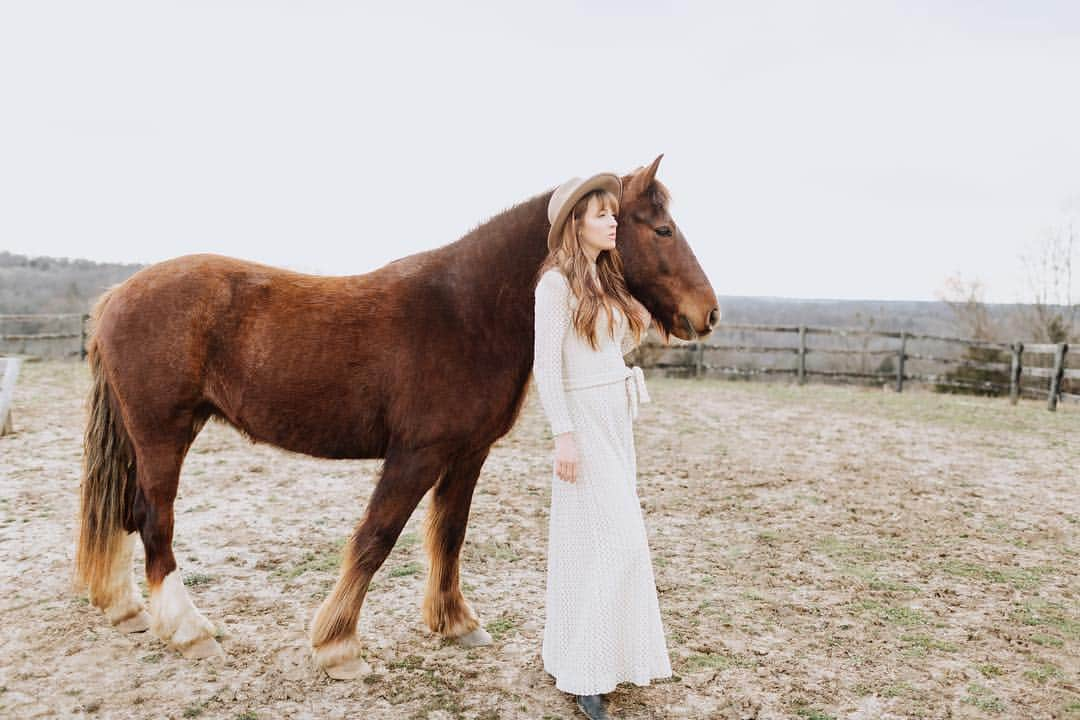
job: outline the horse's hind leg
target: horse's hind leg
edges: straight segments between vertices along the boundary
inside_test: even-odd
[[[123,529],[117,531],[113,540],[109,545],[112,551],[104,560],[104,571],[94,577],[88,588],[90,602],[103,610],[107,618],[118,630],[129,633],[142,632],[149,628],[150,618],[145,610],[133,571],[133,554],[136,538],[135,528],[129,516],[125,521]],[[130,498],[124,503],[130,508]],[[134,467],[129,471],[134,475]]]
[[[427,587],[423,605],[423,617],[429,628],[447,638],[456,638],[459,644],[469,647],[491,644],[491,637],[482,627],[471,607],[460,591],[459,582],[460,551],[464,540],[473,491],[489,448],[458,458],[449,468],[432,492],[426,526],[425,539],[430,565]]]
[[[311,643],[316,663],[335,679],[352,679],[365,672],[365,664],[360,658],[360,642],[356,635],[356,625],[370,580],[392,549],[402,529],[419,501],[438,479],[449,461],[446,449],[436,444],[421,448],[392,450],[386,457],[381,475],[362,518],[347,544],[338,581],[317,612],[312,624]]]
[[[182,440],[140,444],[136,441],[138,491],[136,495],[133,514],[143,542],[146,556],[146,573],[150,594],[151,630],[163,641],[190,659],[223,654],[215,638],[215,628],[193,605],[184,586],[172,550],[172,541],[174,522],[173,507],[178,487],[180,468],[189,442]]]
[[[135,633],[147,630],[150,624],[150,616],[146,613],[133,573],[133,551],[136,537],[134,532],[124,532],[115,543],[116,551],[108,562],[109,566],[106,583],[103,587],[91,587],[89,594],[91,603],[102,608],[109,621],[121,632]]]

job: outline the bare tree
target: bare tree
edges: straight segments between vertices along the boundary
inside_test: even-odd
[[[963,335],[970,339],[985,341],[999,341],[997,327],[993,321],[984,298],[985,288],[980,279],[966,280],[958,273],[947,278],[938,292],[938,298],[949,307],[956,322],[960,325]]]
[[[1073,271],[1076,253],[1079,245],[1077,215],[1072,213],[1059,225],[1046,231],[1040,240],[1029,246],[1020,256],[1024,269],[1027,288],[1031,302],[1026,314],[1026,322],[1039,340],[1052,343],[1065,342],[1075,337],[1080,329],[1077,323],[1080,307],[1074,286]]]

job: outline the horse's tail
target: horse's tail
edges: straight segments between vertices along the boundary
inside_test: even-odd
[[[89,586],[92,596],[96,589],[107,587],[113,559],[118,551],[131,510],[135,487],[135,459],[130,439],[113,396],[100,353],[98,338],[93,333],[89,339],[87,351],[92,378],[92,384],[88,400],[88,415],[84,438],[83,474],[81,485],[80,527],[75,560],[77,581]],[[91,314],[92,322],[96,322],[108,301],[112,290],[108,290],[100,299]]]

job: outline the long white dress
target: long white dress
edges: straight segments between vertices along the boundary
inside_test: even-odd
[[[564,275],[553,268],[540,277],[535,293],[534,378],[553,436],[572,429],[579,458],[577,483],[568,483],[557,476],[552,462],[545,620],[542,648],[543,665],[561,691],[581,695],[609,693],[626,680],[640,686],[672,674],[659,607],[645,525],[636,487],[636,461],[632,425],[640,403],[649,401],[641,368],[627,368],[622,356],[634,346],[624,315],[615,309],[615,338],[608,337],[606,312],[601,309],[598,321],[599,350],[594,350],[572,329],[571,318],[577,302]]]

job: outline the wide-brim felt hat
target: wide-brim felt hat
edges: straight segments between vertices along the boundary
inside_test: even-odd
[[[621,202],[622,184],[618,175],[608,172],[601,172],[586,178],[572,177],[557,187],[550,198],[547,211],[548,219],[551,224],[548,236],[548,251],[553,251],[558,245],[563,226],[576,203],[591,191],[601,188],[608,190]]]

